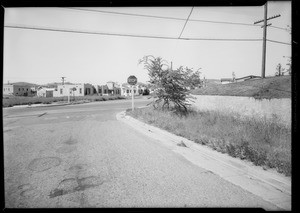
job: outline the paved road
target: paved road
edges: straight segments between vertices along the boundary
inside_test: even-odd
[[[132,106],[129,99],[120,101],[102,102],[57,107],[11,108],[3,110],[4,128],[5,207],[9,208],[40,207],[180,207],[260,207],[266,209],[277,209],[273,205],[208,171],[193,164],[161,143],[142,134],[116,119],[115,114]],[[144,106],[148,100],[136,100],[136,106]]]

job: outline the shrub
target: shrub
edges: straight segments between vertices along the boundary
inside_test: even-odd
[[[200,83],[199,73],[193,73],[192,69],[186,68],[185,70],[181,67],[175,70],[170,69],[165,60],[160,57],[156,58],[152,56],[144,56],[138,63],[144,63],[144,68],[148,70],[148,74],[150,79],[150,84],[152,84],[155,90],[153,94],[155,99],[152,104],[153,104],[154,108],[159,107],[163,108],[167,107],[168,109],[173,108],[177,111],[182,111],[187,112],[187,107],[190,105],[187,100],[192,98],[189,91],[188,87],[193,87],[198,77]],[[160,102],[162,105],[160,106]]]

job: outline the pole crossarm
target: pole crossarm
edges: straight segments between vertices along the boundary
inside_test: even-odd
[[[267,23],[267,26],[271,26],[272,24],[273,23],[269,23],[268,25]],[[261,28],[262,28],[266,26],[261,26]]]
[[[278,15],[277,15],[267,18],[267,20],[273,19],[281,16],[279,13]],[[263,20],[258,21],[254,22],[254,24],[260,23],[265,21]]]

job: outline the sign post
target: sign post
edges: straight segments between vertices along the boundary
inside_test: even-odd
[[[132,111],[134,111],[134,87],[132,84],[132,92],[131,90],[132,98]]]
[[[68,103],[70,103],[70,89],[68,87]]]
[[[132,111],[134,111],[134,84],[135,86],[137,82],[137,78],[135,76],[131,75],[132,76],[129,76],[127,80],[128,84],[130,84],[132,87],[131,91],[132,97]]]

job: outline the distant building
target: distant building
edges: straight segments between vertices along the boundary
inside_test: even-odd
[[[3,87],[3,95],[7,95],[22,96],[33,96],[34,94],[35,93],[31,90],[31,86],[29,85],[20,85],[8,84],[4,84]]]
[[[94,89],[94,94],[101,95],[99,96],[104,96],[121,95],[121,89],[117,82],[110,81],[103,85],[93,85]]]
[[[235,81],[238,82],[244,81],[252,79],[261,79],[261,77],[259,76],[250,75],[248,76],[247,76],[239,78],[235,78]]]
[[[133,91],[134,95],[142,95],[147,88],[147,86],[141,83],[137,83],[134,87],[133,85]],[[132,86],[127,83],[123,83],[121,87],[121,95],[124,96],[131,96],[132,90]]]
[[[14,86],[10,84],[4,84],[3,87],[3,95],[14,95]]]
[[[40,97],[54,97],[53,94],[56,88],[51,88],[41,87],[39,88],[38,88],[37,92],[37,96]]]
[[[109,82],[108,81],[106,85],[107,87],[107,94],[110,95],[121,95],[121,91],[120,84],[119,86],[116,82],[110,81]]]
[[[94,93],[94,86],[91,84],[86,83],[88,84],[83,83],[85,84],[70,84],[58,85],[56,89],[53,92],[53,97],[58,97],[69,96],[78,96],[93,95]],[[74,87],[74,91],[73,89]]]
[[[226,84],[235,82],[234,81],[234,79],[232,78],[221,78],[221,84]]]

